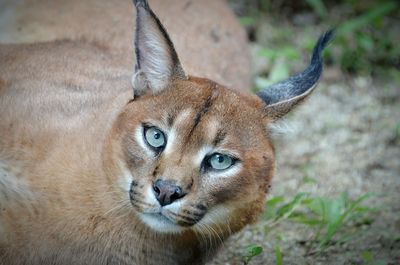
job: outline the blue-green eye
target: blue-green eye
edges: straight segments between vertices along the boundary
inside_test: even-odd
[[[230,167],[234,164],[234,159],[231,157],[230,156],[218,153],[214,153],[216,154],[213,154],[209,157],[208,162],[212,169],[219,170],[224,170]]]
[[[147,144],[153,148],[158,149],[162,149],[166,144],[166,138],[163,132],[159,129],[155,127],[149,127],[144,129],[144,136],[147,143]]]

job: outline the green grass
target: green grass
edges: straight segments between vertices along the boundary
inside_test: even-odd
[[[329,246],[334,244],[352,239],[352,235],[347,233],[340,234],[341,231],[345,231],[347,227],[356,224],[371,224],[371,220],[368,214],[376,210],[363,204],[372,195],[368,193],[352,200],[345,192],[336,197],[330,197],[316,196],[309,193],[300,192],[292,198],[288,199],[281,196],[274,197],[268,200],[266,204],[266,211],[264,215],[266,222],[266,231],[271,230],[279,223],[285,221],[293,222],[304,225],[312,230],[314,234],[308,252],[319,252],[323,251]]]
[[[279,246],[276,246],[275,249],[275,255],[276,261],[276,265],[281,265],[283,264],[283,260],[281,250]]]
[[[324,196],[319,196],[311,193],[303,192],[299,192],[292,197],[284,196],[275,196],[267,200],[266,205],[266,210],[262,218],[264,227],[267,234],[275,229],[280,224],[284,222],[289,222],[301,225],[311,231],[312,235],[306,245],[306,255],[326,253],[329,246],[337,245],[356,238],[361,231],[361,226],[370,225],[373,221],[372,214],[377,212],[377,209],[369,207],[367,201],[374,194],[368,193],[356,198],[351,198],[344,192],[337,196],[332,197]],[[251,260],[263,252],[262,246],[257,245],[251,245],[246,248],[243,257],[243,264],[250,264]],[[279,246],[275,246],[274,253],[270,254],[275,256],[276,264],[279,265],[283,264],[283,254]],[[368,259],[370,262],[365,264],[385,264],[380,262],[376,262],[368,251],[364,251],[361,255],[364,260]],[[303,185],[317,185],[316,180],[306,176],[303,179]],[[283,232],[280,236],[285,237]]]
[[[263,248],[261,246],[253,244],[253,245],[248,246],[245,250],[245,254],[243,256],[243,264],[245,265],[249,264],[251,260],[255,257],[259,255],[263,252]]]
[[[261,246],[255,244],[248,246],[245,250],[245,254],[244,254],[242,259],[244,265],[248,265],[253,258],[259,255],[263,252],[263,248]],[[275,253],[276,265],[283,265],[283,260],[281,250],[279,246],[276,246],[274,251]]]
[[[385,261],[381,260],[376,260],[374,256],[371,252],[367,251],[363,251],[361,254],[362,259],[365,265],[387,265],[387,263]]]
[[[355,239],[362,225],[370,225],[373,221],[371,214],[377,211],[375,208],[368,207],[366,201],[373,195],[369,193],[363,195],[356,198],[351,198],[344,192],[336,197],[318,196],[310,193],[300,192],[291,198],[283,196],[276,196],[267,200],[266,205],[266,210],[262,218],[264,222],[266,232],[274,231],[274,228],[282,222],[293,222],[304,226],[312,231],[312,238],[307,245],[306,255],[311,254],[320,254],[325,252],[329,246],[343,243],[350,240]],[[243,264],[250,264],[251,260],[263,252],[262,246],[257,245],[251,245],[246,248],[243,257]],[[274,250],[275,259],[277,265],[283,264],[282,253],[280,247],[276,246]],[[380,261],[376,263],[366,251],[362,253],[363,259],[373,260],[367,264],[385,264]],[[315,185],[316,181],[306,176],[303,180],[303,184]]]

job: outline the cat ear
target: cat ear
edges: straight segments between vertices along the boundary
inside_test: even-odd
[[[146,0],[133,0],[137,10],[136,21],[135,51],[136,55],[136,72],[132,80],[134,88],[135,96],[143,94],[150,90],[151,92],[156,93],[161,91],[166,88],[169,82],[176,79],[187,79],[172,42],[168,34],[155,14],[154,14]]]
[[[322,52],[334,35],[334,30],[330,30],[321,36],[314,48],[310,64],[304,71],[285,80],[266,88],[257,94],[267,105],[265,109],[268,116],[275,120],[281,118],[293,109],[297,105],[309,96],[315,87],[321,75],[323,68]]]

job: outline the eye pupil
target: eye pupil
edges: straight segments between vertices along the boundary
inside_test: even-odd
[[[156,139],[159,139],[161,136],[161,134],[157,132],[154,134],[154,138]]]
[[[219,163],[223,163],[224,161],[224,157],[220,155],[217,155],[217,159]]]

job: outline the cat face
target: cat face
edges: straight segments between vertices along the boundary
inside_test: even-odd
[[[111,147],[109,151],[115,171],[111,174],[113,185],[118,187],[121,196],[128,196],[131,203],[131,211],[146,225],[155,231],[168,233],[181,232],[187,229],[220,229],[228,234],[255,220],[263,207],[263,203],[274,169],[274,155],[267,128],[271,123],[285,115],[310,95],[322,72],[322,62],[321,53],[332,36],[332,30],[319,39],[313,53],[311,63],[305,71],[253,95],[242,94],[228,89],[207,79],[188,77],[183,69],[171,40],[161,23],[151,10],[146,1],[136,1],[137,17],[136,40],[136,72],[132,80],[135,97],[123,110],[114,125],[111,135]]]
[[[236,216],[242,216],[252,208],[252,215],[245,218],[254,219],[261,208],[274,167],[274,157],[266,125],[268,118],[263,114],[263,102],[258,97],[239,94],[206,79],[190,78],[186,81],[174,82],[166,89],[155,95],[145,95],[127,105],[117,122],[116,140],[121,156],[118,162],[124,168],[119,180],[121,191],[129,195],[132,206],[142,221],[155,230],[165,232],[181,231],[186,228],[207,225],[224,225]]]

